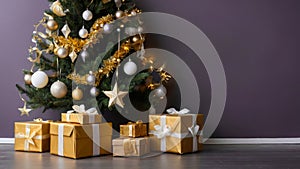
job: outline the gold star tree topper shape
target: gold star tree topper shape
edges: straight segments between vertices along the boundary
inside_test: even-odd
[[[109,97],[109,105],[107,106],[111,107],[114,104],[118,105],[123,108],[124,108],[125,103],[123,102],[123,98],[129,93],[125,91],[119,91],[119,89],[117,84],[116,82],[112,91],[103,91],[104,94],[108,97]]]

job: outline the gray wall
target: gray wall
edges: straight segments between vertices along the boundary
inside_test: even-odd
[[[300,1],[296,0],[193,0],[186,1],[171,0],[138,1],[139,6],[146,11],[157,11],[170,13],[185,18],[200,28],[210,39],[218,51],[226,71],[228,86],[228,98],[223,118],[214,136],[219,137],[300,137],[300,111],[299,64],[300,14]],[[30,36],[33,29],[32,25],[40,19],[43,9],[48,7],[47,1],[28,0],[24,1],[10,0],[0,7],[0,14],[2,25],[0,29],[2,61],[0,62],[1,78],[0,89],[2,96],[1,102],[0,137],[13,137],[13,121],[27,120],[37,117],[58,119],[58,113],[48,113],[41,115],[39,111],[32,112],[29,118],[19,117],[18,107],[22,106],[15,88],[15,83],[22,83],[23,76],[20,70],[30,67],[26,59],[28,46],[31,45]],[[188,57],[194,54],[187,49],[177,50],[181,44],[173,41],[168,44],[166,38],[159,43],[179,55]],[[204,101],[201,106],[203,111],[207,110],[209,106],[209,101]],[[201,65],[198,70],[194,70],[206,78]],[[207,86],[207,82],[203,82],[203,86]]]

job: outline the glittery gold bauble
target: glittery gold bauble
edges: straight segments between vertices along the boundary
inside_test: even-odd
[[[58,81],[54,82],[51,86],[50,91],[53,97],[54,96],[56,98],[64,98],[62,97],[66,96],[67,92],[67,87],[64,83],[60,81]]]
[[[31,83],[31,74],[25,74],[24,77],[25,84],[30,85]]]
[[[58,25],[56,21],[52,19],[51,19],[47,21],[47,28],[52,31],[54,31],[58,29]]]
[[[72,96],[72,97],[74,100],[78,100],[77,101],[82,99],[83,98],[83,94],[82,90],[77,87],[74,91],[73,89]]]

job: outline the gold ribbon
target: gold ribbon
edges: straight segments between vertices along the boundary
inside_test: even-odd
[[[138,153],[136,147],[136,140],[134,139],[127,138],[129,139],[124,139],[123,142],[124,154],[127,155],[137,155]]]

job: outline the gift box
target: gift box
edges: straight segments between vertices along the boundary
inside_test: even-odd
[[[49,133],[50,129],[50,122],[48,121],[32,121],[28,122],[15,122],[14,126],[15,142],[14,149],[18,151],[22,151],[41,152],[45,152],[49,151],[50,147],[50,137]]]
[[[143,121],[138,121],[135,123],[129,122],[128,124],[124,125],[120,125],[120,136],[123,137],[134,137],[132,138],[147,136],[148,134],[147,129],[147,125],[142,122]]]
[[[135,156],[142,156],[149,153],[150,151],[150,141],[148,137],[144,137],[140,138],[118,138],[113,140],[113,156],[120,156],[124,157]]]
[[[112,123],[90,124],[83,125],[79,124],[71,123],[56,122],[51,124],[50,129],[51,140],[50,153],[57,155],[76,159],[78,158],[82,158],[86,157],[103,155],[107,154],[111,154],[112,127]]]
[[[98,113],[96,108],[91,108],[87,110],[85,110],[85,106],[83,105],[77,106],[79,105],[75,105],[71,107],[74,109],[67,112],[68,113],[63,113],[61,114],[61,118],[62,122],[69,122],[83,124],[101,123],[102,119],[102,116],[99,114]]]
[[[102,115],[98,114],[94,114],[80,113],[63,113],[62,112],[61,117],[62,122],[69,122],[81,124],[85,124],[100,123],[102,122]]]
[[[168,152],[181,154],[199,151],[202,150],[203,147],[201,139],[201,131],[203,127],[204,119],[203,114],[177,114],[173,114],[159,115],[149,115],[149,133],[151,137],[150,139],[151,145],[151,150],[156,151]]]

